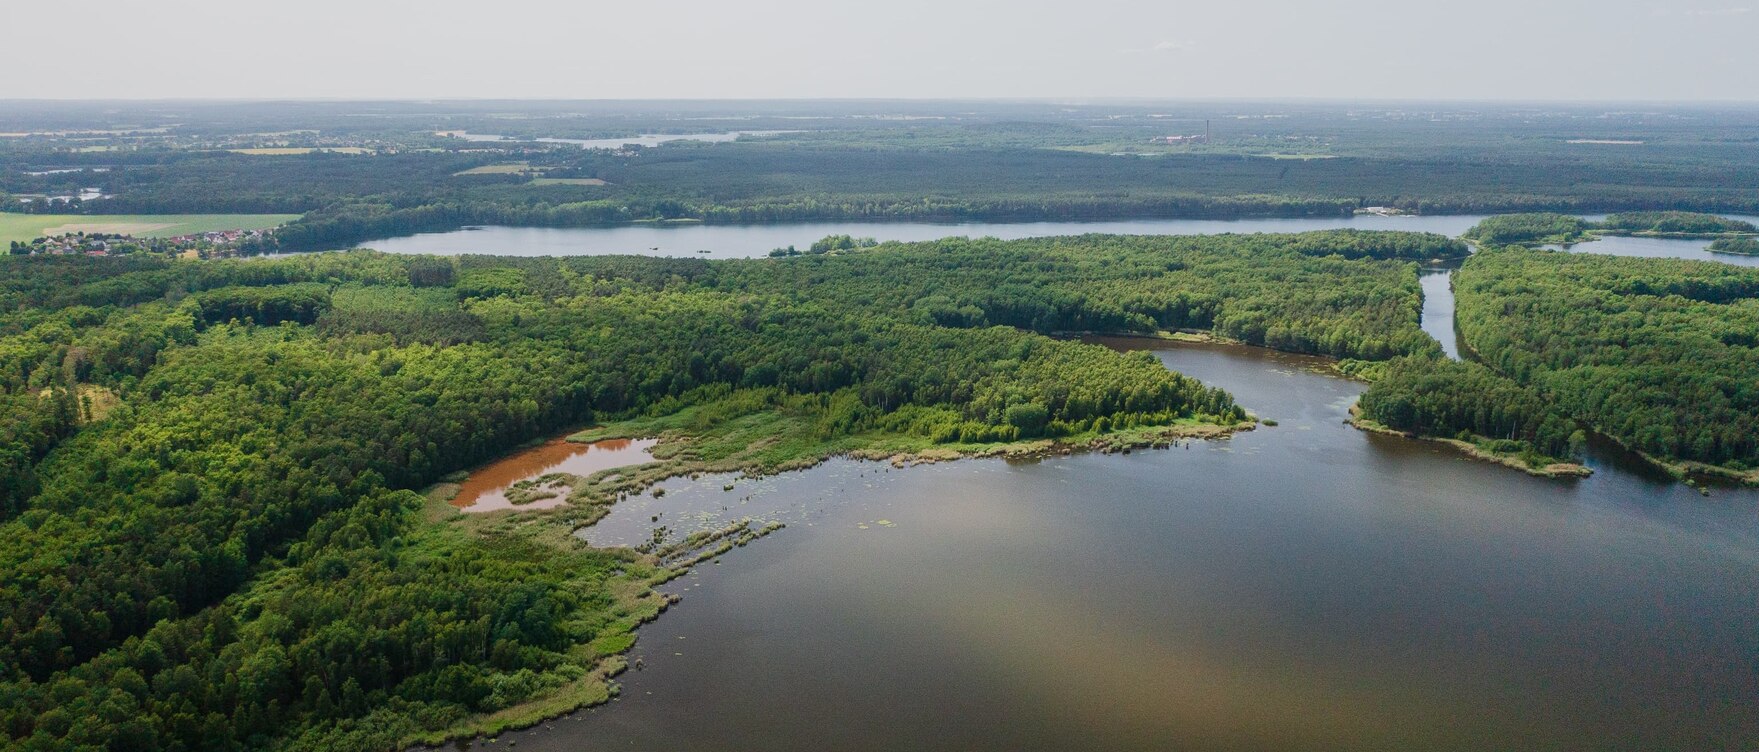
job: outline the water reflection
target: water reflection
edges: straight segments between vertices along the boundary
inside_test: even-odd
[[[1599,240],[1572,245],[1568,248],[1568,252],[1633,257],[1658,258],[1678,258],[1719,262],[1737,266],[1759,267],[1759,257],[1707,252],[1707,248],[1711,241],[1702,239],[1677,239],[1623,236],[1606,236]],[[1759,224],[1759,218],[1738,216],[1734,218]],[[1546,246],[1551,250],[1561,250],[1560,246]]]
[[[1421,313],[1421,328],[1440,343],[1444,352],[1448,357],[1456,360],[1460,358],[1455,325],[1454,300],[1451,284],[1453,270],[1449,268],[1426,268],[1419,271],[1419,279],[1423,297],[1423,307]]]
[[[1465,458],[1444,446],[1360,433],[1341,423],[1361,384],[1324,374],[1323,361],[1261,350],[1112,340],[1114,347],[1152,347],[1167,365],[1232,391],[1246,407],[1281,424],[1187,449],[1049,458],[1035,463],[968,461],[902,470],[845,460],[757,482],[705,478],[605,520],[639,537],[655,516],[681,522],[688,508],[746,505],[796,516],[787,529],[674,583],[685,600],[640,635],[646,670],[627,674],[619,701],[502,738],[524,749],[825,750],[1731,748],[1759,737],[1759,712],[1749,702],[1759,683],[1759,493],[1719,492],[1712,499],[1610,468],[1578,483],[1537,479]]]

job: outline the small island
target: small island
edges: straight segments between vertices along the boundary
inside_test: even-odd
[[[1711,243],[1707,249],[1711,253],[1759,256],[1759,238],[1749,237],[1722,237]]]
[[[1528,213],[1501,215],[1486,218],[1462,237],[1485,246],[1520,245],[1530,247],[1549,245],[1567,246],[1596,240],[1604,236],[1626,236],[1683,239],[1715,239],[1719,241],[1738,241],[1759,233],[1759,228],[1748,222],[1705,213],[1677,211],[1642,211],[1610,214],[1600,222],[1558,213]]]

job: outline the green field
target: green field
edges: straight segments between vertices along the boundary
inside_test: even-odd
[[[298,219],[299,215],[275,214],[91,215],[44,215],[0,213],[0,243],[31,240],[46,234],[61,234],[78,231],[129,234],[139,237],[166,237],[197,232],[236,229],[267,229]]]

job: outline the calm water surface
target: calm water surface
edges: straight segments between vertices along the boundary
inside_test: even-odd
[[[1115,347],[1151,347],[1168,366],[1231,390],[1244,405],[1281,425],[1173,450],[1064,457],[1035,462],[969,461],[906,469],[846,460],[721,490],[727,478],[670,481],[666,497],[622,505],[584,536],[601,544],[641,540],[657,523],[688,531],[734,516],[786,519],[790,527],[671,584],[684,601],[642,632],[636,650],[646,669],[625,674],[621,700],[501,738],[523,750],[1555,749],[1748,749],[1759,735],[1759,494],[1730,490],[1708,498],[1595,457],[1596,476],[1577,482],[1539,479],[1465,459],[1442,446],[1360,433],[1341,423],[1362,385],[1316,371],[1321,361],[1254,349],[1108,340]]]
[[[754,130],[716,133],[681,134],[645,134],[634,136],[599,139],[580,139],[541,137],[530,139],[535,142],[575,144],[587,149],[617,149],[630,145],[651,147],[674,141],[695,141],[715,143],[731,142],[745,136],[765,136],[800,132],[788,130]],[[494,134],[475,134],[464,132],[449,132],[452,137],[474,142],[497,142],[522,140]]]
[[[1242,404],[1281,425],[1177,449],[1011,463],[985,459],[906,469],[846,460],[763,480],[718,476],[667,481],[665,497],[630,499],[581,536],[598,545],[636,544],[664,524],[677,535],[744,517],[786,520],[790,527],[667,586],[686,597],[665,618],[643,628],[635,651],[645,668],[625,675],[620,700],[500,738],[528,749],[728,750],[1395,749],[1754,749],[1759,729],[1759,492],[1720,489],[1710,499],[1635,465],[1611,446],[1592,449],[1586,481],[1544,480],[1466,459],[1444,446],[1356,432],[1341,422],[1362,385],[1324,373],[1319,360],[1247,348],[1107,340],[1113,347],[1153,349],[1168,366],[1233,392]],[[401,239],[381,250],[539,254],[678,251],[699,245],[742,256],[839,232],[910,241],[960,234],[1008,237],[1094,232],[1173,233],[1287,231],[1342,226],[1462,233],[1477,217],[1223,222],[1040,223],[1028,225],[847,224],[533,230],[504,228]],[[1609,238],[1571,251],[1710,259],[1759,266],[1759,259],[1709,255],[1701,241]],[[1424,274],[1424,327],[1457,356],[1446,270]]]
[[[1609,236],[1597,241],[1573,245],[1567,249],[1571,252],[1633,257],[1668,258],[1679,258],[1715,261],[1739,266],[1759,267],[1759,257],[1731,254],[1711,253],[1705,250],[1711,241],[1707,240],[1691,240]],[[1759,223],[1759,217],[1737,217],[1752,222]],[[1547,246],[1553,250],[1558,250],[1559,246]]]
[[[1444,352],[1449,358],[1460,359],[1454,321],[1455,302],[1451,285],[1452,268],[1426,268],[1419,271],[1419,279],[1424,300],[1421,314],[1421,325],[1424,331],[1440,342]]]
[[[1204,234],[1313,231],[1327,229],[1398,230],[1432,232],[1456,237],[1484,218],[1481,214],[1452,216],[1275,218],[1228,220],[1188,220],[1184,219],[1006,223],[830,222],[734,225],[686,223],[625,225],[589,228],[543,228],[494,226],[371,240],[358,245],[392,253],[455,255],[468,253],[517,256],[634,255],[718,258],[764,257],[773,249],[791,245],[803,249],[826,235],[845,234],[888,241],[923,241],[955,236],[1013,239],[1093,233],[1120,234]],[[1746,266],[1759,266],[1759,258],[1707,253],[1709,241],[1621,237],[1609,237],[1604,240],[1572,246],[1571,251],[1634,256],[1671,257],[1721,261]],[[1758,223],[1759,217],[1735,217]]]
[[[423,234],[361,242],[360,246],[393,253],[454,255],[468,253],[526,256],[599,255],[625,254],[717,258],[743,258],[765,256],[773,249],[792,245],[803,250],[826,235],[845,234],[888,241],[924,241],[953,236],[992,237],[1011,239],[1092,233],[1135,234],[1198,234],[1288,232],[1343,228],[1424,231],[1457,236],[1476,224],[1483,216],[1439,216],[1405,217],[1362,216],[1358,217],[1280,218],[1233,220],[1126,220],[1093,222],[963,223],[883,222],[824,222],[750,225],[643,224],[588,228],[538,228],[491,226],[478,229]]]

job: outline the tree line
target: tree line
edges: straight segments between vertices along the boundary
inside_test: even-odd
[[[0,731],[17,749],[388,749],[453,723],[554,693],[591,670],[632,626],[618,614],[613,581],[641,565],[620,554],[508,534],[497,537],[424,522],[413,490],[530,439],[596,420],[672,410],[716,389],[781,394],[823,437],[895,432],[938,442],[984,443],[1194,421],[1233,423],[1246,417],[1229,396],[1143,358],[1041,335],[1074,329],[1205,328],[1288,348],[1360,354],[1422,352],[1411,261],[1462,250],[1433,235],[1336,234],[1160,239],[1105,237],[1034,241],[963,241],[841,249],[799,258],[728,261],[597,257],[554,259],[403,257],[361,252],[254,261],[58,258],[8,258],[0,278],[0,423],[7,477],[0,513]],[[113,393],[121,404],[99,420],[76,401],[93,388]]]

